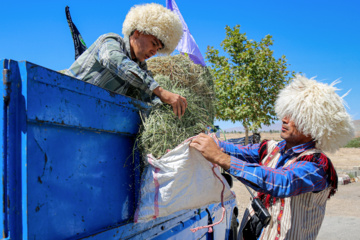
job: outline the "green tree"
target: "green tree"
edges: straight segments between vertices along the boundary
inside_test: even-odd
[[[216,118],[225,121],[231,120],[234,124],[237,120],[242,123],[245,129],[247,143],[249,130],[256,131],[263,125],[271,125],[276,119],[276,115],[274,109],[274,104],[278,93],[289,81],[291,77],[295,73],[286,70],[288,65],[285,56],[275,59],[273,52],[270,48],[273,44],[272,35],[267,35],[259,42],[247,39],[246,33],[240,33],[240,25],[236,25],[232,30],[229,26],[225,26],[226,32],[226,36],[221,45],[225,56],[220,55],[218,50],[213,47],[208,46],[206,56],[215,79],[216,107]]]

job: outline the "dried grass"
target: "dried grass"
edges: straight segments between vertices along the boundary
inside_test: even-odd
[[[213,82],[212,76],[207,68],[193,63],[188,57],[180,55],[154,58],[148,62],[149,69],[153,72],[155,80],[165,89],[185,97],[188,103],[188,107],[183,117],[179,119],[175,116],[171,107],[165,104],[154,108],[146,119],[143,119],[143,127],[138,138],[139,146],[143,153],[152,153],[157,159],[165,154],[168,149],[172,149],[185,140],[206,130],[207,126],[212,126],[214,118],[214,105]]]

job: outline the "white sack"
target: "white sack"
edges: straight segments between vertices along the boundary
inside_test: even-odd
[[[148,160],[149,164],[145,169],[142,178],[139,203],[135,215],[135,222],[146,221],[160,217],[167,216],[181,210],[199,208],[213,203],[217,203],[221,202],[221,196],[223,188],[223,182],[225,186],[223,196],[225,201],[235,198],[235,194],[231,191],[227,182],[220,173],[219,167],[215,166],[213,171],[213,164],[208,161],[195,149],[189,147],[189,141],[179,145],[159,159],[154,158],[152,155],[148,155]],[[215,175],[216,174],[221,180],[218,179]]]

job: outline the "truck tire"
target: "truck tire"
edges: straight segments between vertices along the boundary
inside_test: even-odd
[[[232,215],[230,230],[229,232],[229,236],[228,240],[237,240],[237,230],[238,226],[236,214],[234,212]]]

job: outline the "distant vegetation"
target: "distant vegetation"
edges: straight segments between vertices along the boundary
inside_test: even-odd
[[[356,137],[358,138],[355,138],[348,142],[344,147],[347,148],[360,148],[360,137]]]
[[[231,130],[229,131],[224,131],[227,133],[237,133],[241,134],[244,132],[241,131]]]
[[[271,130],[267,131],[260,131],[262,132],[275,133],[280,133],[280,130]]]

